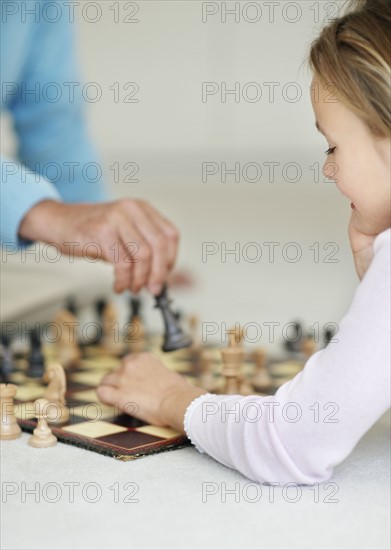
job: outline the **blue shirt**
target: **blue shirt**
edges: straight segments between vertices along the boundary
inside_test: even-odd
[[[88,136],[84,115],[83,83],[80,79],[75,62],[74,23],[61,2],[56,2],[60,9],[55,14],[50,7],[51,1],[43,0],[31,2],[0,0],[1,16],[1,41],[0,64],[2,91],[1,108],[10,111],[18,141],[18,156],[17,161],[1,157],[1,198],[0,245],[20,246],[24,243],[18,239],[18,228],[25,214],[36,204],[45,199],[62,200],[66,202],[96,202],[106,200],[107,196],[102,175],[102,167]]]

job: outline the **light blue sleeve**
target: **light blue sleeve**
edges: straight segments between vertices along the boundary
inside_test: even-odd
[[[27,212],[36,204],[44,200],[62,200],[54,185],[38,174],[31,172],[19,163],[5,157],[1,157],[1,183],[0,202],[1,206],[0,225],[0,242],[1,246],[7,249],[15,250],[16,246],[20,247],[30,243],[18,238],[18,231],[20,223]]]
[[[84,114],[85,102],[82,97],[83,83],[78,74],[75,57],[74,29],[75,23],[71,23],[65,9],[61,18],[54,23],[43,16],[32,22],[26,46],[28,50],[16,92],[6,106],[11,113],[19,145],[18,153],[19,167],[14,175],[7,174],[7,179],[3,181],[4,171],[10,170],[9,161],[2,159],[1,242],[10,241],[18,242],[17,231],[22,218],[33,205],[47,198],[55,198],[74,203],[83,202],[98,202],[110,199],[103,180],[103,168],[89,137]],[[43,0],[39,3],[40,10],[45,10],[50,2]],[[8,54],[12,55],[12,43],[8,42],[2,46],[10,49]]]

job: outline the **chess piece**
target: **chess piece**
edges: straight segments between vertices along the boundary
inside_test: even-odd
[[[96,337],[93,342],[95,344],[102,344],[103,338],[103,313],[105,309],[107,304],[106,300],[102,299],[99,299],[95,304],[95,308],[97,316],[99,328]]]
[[[77,324],[77,320],[74,314],[68,309],[64,309],[59,312],[54,319],[53,322],[58,329],[60,337],[57,343],[58,355],[58,360],[65,369],[69,369],[78,366],[81,358],[81,351],[78,343],[76,331]]]
[[[129,351],[132,353],[139,353],[145,350],[145,331],[143,322],[140,314],[141,306],[141,300],[137,297],[132,296],[130,299],[130,314],[126,338],[125,342],[129,344]]]
[[[41,336],[40,331],[38,327],[37,327],[29,332],[30,338],[30,352],[28,358],[28,365],[27,376],[33,378],[39,378],[43,376],[45,366],[45,362],[44,357],[42,352],[41,341]]]
[[[104,308],[102,315],[102,329],[103,327],[102,345],[104,349],[109,355],[120,356],[123,351],[123,344],[119,332],[119,327],[116,308],[112,303],[108,303]]]
[[[165,330],[164,338],[162,348],[164,352],[174,351],[180,349],[190,347],[192,343],[191,338],[183,332],[175,315],[170,306],[170,300],[167,294],[167,288],[165,285],[159,295],[155,297],[155,307],[160,309],[163,317]]]
[[[130,317],[129,321],[131,322],[135,319],[140,319],[141,321],[141,313],[140,315],[141,309],[141,302],[140,298],[132,296],[130,299],[130,308],[131,310]]]
[[[253,395],[254,391],[252,386],[250,382],[243,373],[243,368],[241,368],[241,372],[239,376],[239,391],[240,395],[248,396],[249,395]]]
[[[252,384],[257,392],[267,392],[270,388],[272,384],[271,378],[268,371],[266,367],[266,353],[264,348],[260,347],[255,350],[253,354],[253,357],[255,365],[255,372],[252,380]]]
[[[303,339],[301,343],[301,350],[305,357],[306,362],[315,352],[316,350],[316,344],[315,340],[312,335],[309,335]]]
[[[0,374],[1,380],[6,384],[8,380],[8,375],[11,373],[13,368],[12,353],[10,345],[11,344],[10,337],[6,334],[1,334],[1,344],[0,367]]]
[[[49,402],[46,399],[42,398],[35,401],[35,412],[37,420],[38,420],[37,425],[33,432],[33,435],[29,438],[28,443],[31,446],[37,448],[45,448],[53,446],[57,444],[57,438],[53,434],[48,424],[47,419],[47,414]]]
[[[332,329],[328,328],[324,330],[323,338],[324,346],[325,347],[329,344],[333,337],[335,331]]]
[[[228,346],[231,347],[243,347],[243,339],[245,335],[245,331],[237,322],[234,327],[228,330],[227,329],[228,339]]]
[[[14,397],[17,390],[17,386],[13,384],[0,384],[0,401],[1,415],[0,436],[0,440],[10,440],[18,438],[21,434],[21,430],[17,422],[14,412]]]
[[[221,350],[223,365],[222,373],[225,379],[225,383],[223,393],[228,394],[240,394],[241,373],[241,369],[244,356],[243,350],[237,346],[231,346]]]
[[[199,320],[198,316],[193,314],[189,317],[188,321],[192,342],[191,350],[194,352],[198,352],[200,349],[201,345],[199,335]]]
[[[48,401],[47,414],[47,421],[51,423],[66,423],[69,419],[69,410],[65,404],[66,382],[66,376],[63,367],[58,363],[51,363],[46,369],[44,376],[44,381],[48,383],[47,387],[44,394],[44,398]]]
[[[130,345],[130,349],[131,353],[141,353],[145,348],[145,332],[144,325],[142,321],[139,317],[133,317],[129,327],[128,336],[127,340]]]
[[[288,323],[291,325],[290,329],[291,336],[287,337],[284,343],[285,349],[289,352],[294,353],[301,352],[301,348],[302,336],[303,332],[301,324],[298,321],[293,323]]]
[[[68,297],[68,298],[66,301],[66,308],[76,319],[77,315],[77,309],[76,302],[74,298],[75,297]]]
[[[200,357],[200,376],[199,380],[200,386],[209,392],[215,392],[217,389],[217,382],[215,377],[213,373],[213,356],[211,351],[206,349],[207,350],[202,350]]]

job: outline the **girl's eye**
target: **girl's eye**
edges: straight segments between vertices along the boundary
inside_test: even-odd
[[[326,155],[329,155],[333,153],[336,147],[332,147],[332,148],[327,149],[325,152]]]

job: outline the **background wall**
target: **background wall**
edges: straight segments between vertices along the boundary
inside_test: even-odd
[[[347,225],[350,213],[349,202],[320,174],[327,142],[315,129],[309,94],[311,75],[302,65],[310,44],[327,18],[335,15],[344,2],[212,2],[162,1],[117,2],[101,1],[75,7],[79,60],[88,97],[92,98],[97,90],[99,99],[86,101],[87,115],[92,136],[101,152],[103,172],[114,196],[146,197],[180,227],[182,239],[178,266],[191,272],[195,281],[194,289],[174,292],[177,304],[190,313],[198,313],[202,321],[218,324],[279,322],[281,327],[293,319],[301,319],[307,327],[339,321],[347,309],[357,283],[347,237]],[[38,317],[42,291],[42,270],[58,270],[58,297],[75,292],[82,303],[93,287],[97,294],[110,292],[111,270],[101,266],[86,266],[86,261],[71,265],[65,260],[57,266],[43,266],[32,260],[19,267],[17,258],[6,264],[2,284],[15,289],[15,270],[36,283],[35,302],[25,316]],[[16,315],[15,301],[11,291],[6,314],[10,318]],[[160,323],[154,312],[147,314],[151,325]],[[224,250],[236,250],[236,254],[224,255]],[[80,277],[86,268],[91,275]],[[270,163],[275,163],[273,178]]]

